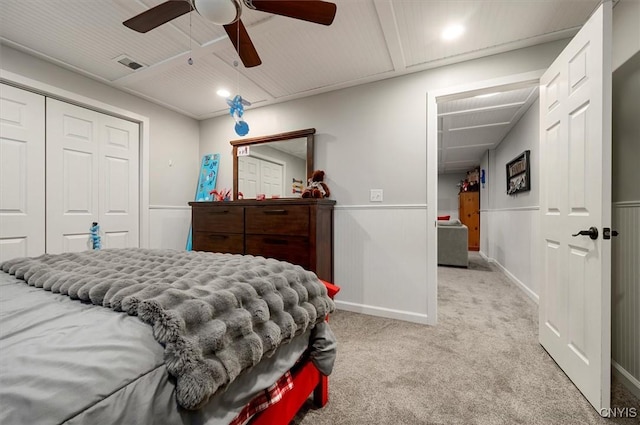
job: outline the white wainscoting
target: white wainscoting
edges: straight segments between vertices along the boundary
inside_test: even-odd
[[[339,309],[420,323],[429,323],[430,319],[427,315],[427,205],[382,205],[378,206],[362,205],[336,205],[334,212],[334,280],[342,289],[335,303]]]
[[[613,228],[619,232],[619,236],[612,239],[612,352],[613,366],[616,374],[636,396],[640,397],[640,249],[640,201],[614,203],[612,211],[613,220]]]
[[[534,245],[540,232],[539,223],[539,206],[532,206],[503,209],[481,210],[481,255],[489,261],[495,264],[537,304],[539,299],[535,265],[538,264],[538,255]]]
[[[150,227],[150,248],[159,249],[168,249],[185,250],[187,239],[191,223],[191,207],[187,206],[170,206],[152,205],[149,207]]]

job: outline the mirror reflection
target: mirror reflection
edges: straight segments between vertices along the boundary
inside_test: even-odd
[[[295,140],[274,142],[250,146],[249,155],[245,156],[238,156],[238,191],[244,195],[244,199],[254,199],[257,195],[262,194],[267,198],[300,197],[303,189],[306,185],[306,138],[293,139]]]
[[[238,140],[230,142],[234,147],[234,199],[260,199],[263,195],[265,199],[290,198],[299,198],[307,183],[307,179],[313,168],[313,134],[316,129],[310,129],[251,139]]]

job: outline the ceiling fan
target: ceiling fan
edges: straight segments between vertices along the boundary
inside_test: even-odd
[[[154,7],[123,22],[125,26],[141,33],[145,33],[159,26],[194,10],[206,19],[223,26],[246,68],[261,65],[261,60],[240,18],[243,4],[247,8],[273,14],[280,15],[325,25],[331,25],[334,19],[337,7],[334,3],[318,0],[169,0]]]

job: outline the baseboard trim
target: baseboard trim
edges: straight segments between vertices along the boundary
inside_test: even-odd
[[[615,377],[620,380],[625,387],[636,397],[640,399],[640,381],[630,374],[629,372],[616,362],[613,359],[611,362],[612,366],[612,370]]]
[[[522,282],[510,272],[501,264],[499,262],[492,258],[487,257],[482,251],[479,251],[480,256],[488,262],[496,265],[505,276],[506,276],[514,283],[531,299],[537,304],[539,304],[539,296],[529,288]]]
[[[385,308],[354,303],[336,300],[335,303],[337,309],[347,311],[392,319],[396,319],[416,323],[430,325],[435,325],[436,321],[424,314],[410,312]]]

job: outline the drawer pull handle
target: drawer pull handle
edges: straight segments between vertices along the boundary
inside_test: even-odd
[[[209,211],[209,214],[225,214],[229,213],[229,210],[223,210],[219,211],[215,210],[213,211]]]
[[[287,213],[287,211],[283,209],[280,209],[276,210],[268,210],[262,211],[265,213],[263,214],[276,215],[286,215]]]
[[[209,238],[212,239],[223,240],[228,239],[228,236],[226,235],[209,235]]]
[[[287,245],[288,243],[288,241],[283,239],[265,238],[264,237],[264,242],[268,244],[279,245]]]

